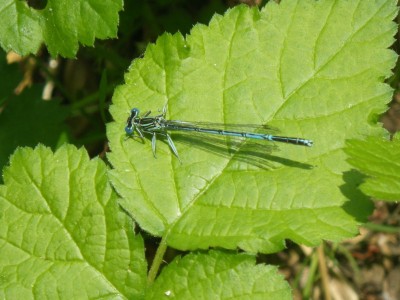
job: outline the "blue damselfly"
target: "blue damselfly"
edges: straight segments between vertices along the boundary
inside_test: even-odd
[[[151,111],[146,112],[143,116],[139,116],[140,112],[138,108],[133,108],[131,111],[126,123],[125,131],[128,136],[133,136],[135,131],[141,139],[144,140],[144,134],[148,134],[152,136],[152,150],[155,157],[156,150],[156,139],[157,135],[165,137],[169,146],[176,157],[179,159],[178,152],[168,132],[169,131],[184,131],[233,137],[272,141],[311,147],[314,141],[301,138],[280,136],[269,134],[245,132],[212,128],[212,124],[181,121],[177,120],[168,120],[165,118],[166,114],[166,110],[165,106],[161,114],[150,116]]]

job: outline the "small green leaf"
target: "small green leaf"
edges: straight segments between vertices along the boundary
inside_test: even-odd
[[[157,280],[151,287],[146,295],[146,299],[248,299],[292,299],[290,287],[279,273],[275,267],[262,265],[255,265],[256,261],[254,256],[247,254],[230,254],[218,251],[211,251],[207,254],[201,253],[196,253],[190,254],[182,258],[177,258],[167,266],[163,270]]]
[[[381,81],[389,76],[397,55],[386,48],[392,44],[396,26],[392,21],[397,12],[395,0],[360,1],[300,0],[295,1],[269,2],[263,10],[241,6],[228,11],[224,16],[215,15],[208,26],[196,25],[188,36],[164,34],[154,45],[149,45],[143,58],[134,61],[125,78],[126,84],[116,89],[111,110],[115,123],[108,124],[107,133],[112,151],[108,157],[114,168],[110,174],[113,185],[122,198],[121,204],[145,230],[164,239],[169,246],[181,249],[193,249],[217,246],[232,249],[239,247],[252,252],[273,252],[282,249],[286,238],[307,245],[317,245],[322,239],[338,241],[358,234],[358,225],[366,219],[373,207],[368,200],[359,205],[358,177],[347,173],[350,168],[343,150],[346,139],[371,135],[379,136],[387,134],[382,128],[368,122],[386,109],[386,105],[391,99],[392,89]],[[311,148],[282,144],[276,152],[266,143],[254,151],[244,148],[232,153],[228,147],[230,140],[221,145],[210,144],[205,137],[172,134],[182,163],[172,154],[165,140],[159,134],[157,144],[157,160],[153,156],[149,134],[143,142],[138,138],[126,138],[124,129],[129,111],[134,107],[155,114],[166,105],[168,119],[233,124],[267,124],[280,129],[280,134],[314,140],[315,146]]]
[[[26,1],[16,0],[2,1],[0,5],[0,42],[3,49],[7,51],[12,50],[22,55],[33,53],[37,51],[41,43],[45,42],[52,56],[59,54],[68,57],[74,57],[78,49],[78,43],[89,46],[93,46],[95,38],[103,39],[116,36],[118,21],[118,13],[122,8],[123,4],[122,0],[95,0],[91,1],[85,0],[47,0],[47,6],[41,10],[37,10],[27,5]]]
[[[400,140],[396,139],[392,141],[385,140],[381,138],[368,138],[366,141],[353,139],[347,142],[347,147],[345,150],[349,157],[348,162],[369,177],[361,184],[360,189],[366,194],[377,199],[383,200],[394,201],[400,200]]]
[[[3,173],[5,185],[0,186],[0,299],[92,299],[96,298],[133,299],[143,294],[146,277],[146,265],[142,238],[134,234],[134,225],[117,204],[117,197],[108,183],[105,164],[99,159],[90,160],[84,149],[78,150],[72,146],[64,146],[54,153],[48,148],[40,145],[33,150],[29,148],[19,148],[11,158],[10,165]]]

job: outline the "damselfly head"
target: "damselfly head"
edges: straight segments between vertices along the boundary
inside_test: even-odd
[[[134,118],[138,117],[139,113],[139,109],[135,108],[134,107],[131,111],[126,123],[125,131],[127,135],[132,135],[132,134],[134,130]]]
[[[139,110],[138,108],[133,108],[131,111],[131,116],[133,117],[137,117],[138,116],[140,111]]]

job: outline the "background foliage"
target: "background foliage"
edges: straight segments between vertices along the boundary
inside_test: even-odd
[[[10,1],[0,4],[0,44],[4,51],[0,53],[0,167],[5,166],[0,189],[0,298],[27,297],[54,297],[57,290],[65,298],[81,297],[138,298],[159,299],[163,296],[210,298],[254,297],[283,299],[292,297],[290,287],[270,264],[281,265],[294,290],[299,286],[303,297],[317,297],[320,278],[326,294],[331,289],[325,280],[345,256],[354,273],[347,276],[359,294],[364,292],[353,256],[355,249],[329,244],[312,253],[291,243],[316,247],[323,239],[338,242],[355,235],[373,209],[367,196],[395,200],[399,199],[396,146],[388,141],[389,133],[376,124],[393,92],[382,80],[390,76],[396,57],[387,47],[392,44],[396,26],[391,20],[396,16],[396,1],[283,1],[279,4],[256,1],[246,3],[261,7],[250,9],[244,6],[229,10],[237,2],[164,0],[154,1],[48,1]],[[204,151],[204,147],[193,148],[177,136],[182,165],[171,154],[166,143],[158,142],[158,159],[153,159],[149,143],[142,144],[125,138],[123,129],[127,113],[134,106],[155,111],[163,106],[168,98],[169,118],[199,121],[269,124],[279,127],[284,134],[302,136],[315,140],[315,148],[305,150],[284,145],[278,150],[270,146],[267,161],[254,153],[250,161],[241,148],[233,155],[226,150]],[[191,253],[182,257],[167,245],[180,250],[208,249],[211,245],[233,250],[240,248],[251,252],[272,253],[287,247],[286,251],[274,256],[259,254],[257,258],[252,254],[217,250]],[[110,174],[113,189],[108,181],[106,165],[99,159],[89,160],[89,156],[103,158],[115,168]],[[171,262],[156,278],[162,258]],[[388,80],[396,90],[399,82],[397,72]],[[146,272],[154,257],[147,281],[154,284],[146,288]],[[331,265],[331,270],[316,270],[318,266]],[[8,160],[18,146],[37,147],[20,149]],[[397,228],[378,227],[383,230],[398,232]],[[289,265],[292,257],[297,257],[297,264]],[[135,230],[132,218],[140,225]]]

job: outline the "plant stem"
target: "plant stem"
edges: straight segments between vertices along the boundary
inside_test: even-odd
[[[310,264],[308,277],[303,289],[302,294],[304,299],[311,299],[312,292],[312,288],[315,280],[317,268],[318,268],[318,258],[315,252],[313,254],[312,252]]]
[[[163,236],[157,250],[151,266],[148,274],[147,281],[148,285],[151,285],[154,281],[157,275],[165,253],[167,248],[166,238],[165,237],[167,236]]]
[[[400,228],[398,227],[391,226],[387,225],[376,224],[371,222],[369,222],[362,225],[363,227],[373,231],[379,232],[390,233],[396,233],[400,232]]]
[[[325,296],[324,299],[329,300],[333,299],[332,298],[330,293],[329,284],[329,275],[326,263],[324,251],[324,245],[322,242],[321,244],[317,249],[318,258],[319,262],[319,269],[322,282],[323,290]]]

